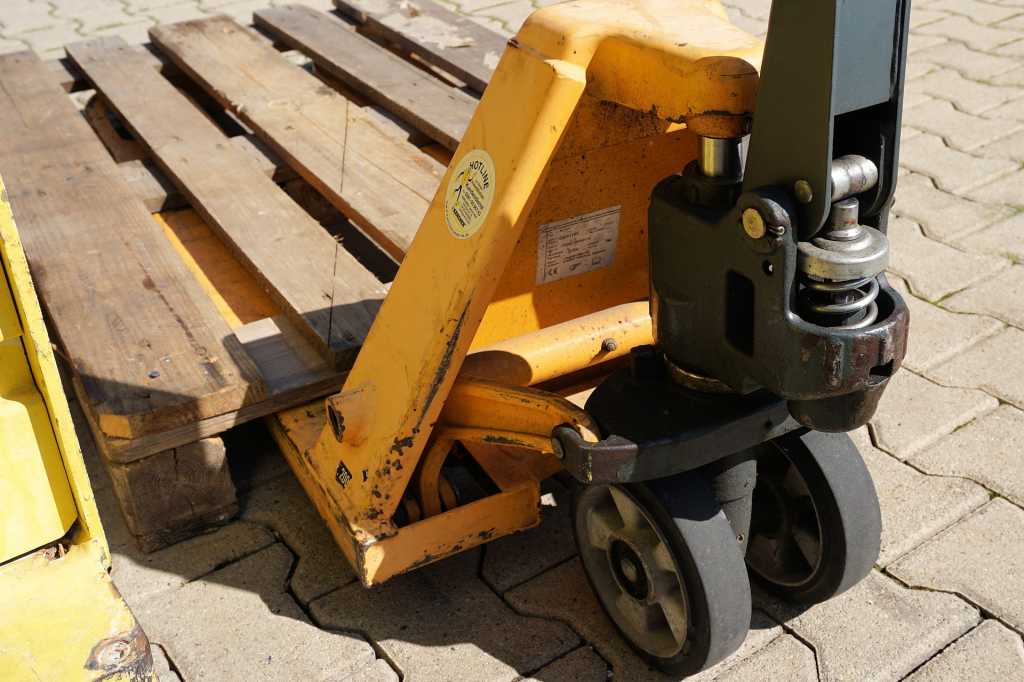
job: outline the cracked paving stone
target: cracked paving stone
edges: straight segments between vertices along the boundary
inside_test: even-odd
[[[520,615],[503,602],[477,575],[480,551],[470,551],[396,577],[377,588],[367,589],[360,584],[346,586],[312,602],[309,607],[315,619],[324,627],[363,632],[383,649],[400,670],[424,680],[514,680],[523,672],[534,670],[579,646],[580,640],[566,625],[551,620]]]
[[[1019,361],[1024,343],[1024,332],[1012,327],[984,340],[947,362],[929,371],[928,376],[945,385],[975,388],[983,390],[1024,410],[1024,364]]]
[[[568,623],[612,665],[615,678],[637,682],[644,680],[661,681],[669,679],[649,666],[633,652],[604,613],[592,591],[583,571],[580,561],[576,558],[548,571],[505,594],[505,599],[520,612],[559,620]],[[687,679],[691,681],[705,681],[714,679],[782,634],[781,627],[755,609],[752,619],[751,629],[744,643],[735,654],[708,671]]]
[[[817,682],[818,676],[814,652],[794,637],[790,635],[784,635],[777,638],[760,650],[740,662],[714,679],[721,682],[753,682],[765,680],[786,680],[790,682]]]
[[[1024,505],[1024,416],[1024,412],[1012,406],[1003,404],[999,406],[996,410],[974,421],[914,456],[910,460],[914,465],[930,473],[946,476],[958,476],[975,481],[1019,504]]]
[[[982,623],[928,662],[906,680],[906,682],[959,682],[963,680],[998,680],[1002,682],[1024,682],[1024,643],[1019,635],[995,620],[989,619]]]
[[[1001,498],[997,498],[888,567],[890,573],[909,585],[959,594],[1018,630],[1024,629],[1024,510]]]
[[[910,173],[900,178],[897,187],[894,208],[895,212],[918,223],[928,237],[948,242],[962,235],[978,231],[988,225],[1012,215],[1013,211],[1005,206],[976,202],[936,188],[931,179],[925,175]]]
[[[613,678],[608,665],[600,656],[593,647],[583,646],[544,667],[528,678],[523,682],[604,682]]]
[[[843,594],[804,610],[760,592],[755,592],[755,602],[797,634],[816,651],[820,678],[824,682],[840,680],[897,680],[912,671],[976,624],[980,618],[977,610],[954,595],[908,589],[873,570],[864,580]]]
[[[894,374],[882,396],[877,412],[870,422],[877,443],[880,448],[902,460],[907,458],[977,417],[994,409],[999,404],[995,398],[975,389],[952,388],[932,382],[904,369]]]
[[[953,311],[988,315],[1018,327],[1024,327],[1024,296],[1020,296],[1024,289],[1024,265],[1014,265],[994,277],[964,290],[944,300],[941,305]]]
[[[290,582],[292,591],[301,603],[307,603],[332,590],[352,583],[357,577],[315,507],[294,477],[289,474],[257,487],[240,499],[241,519],[262,523],[273,528],[297,556],[297,563]]]
[[[542,486],[542,492],[551,497],[544,498],[554,504],[545,504],[542,498],[542,521],[539,527],[502,538],[487,544],[484,549],[482,576],[494,589],[501,593],[576,555],[576,548],[571,525],[571,492],[555,480],[549,478]]]
[[[977,508],[989,501],[989,494],[983,487],[969,481],[922,474],[872,445],[866,428],[862,428],[850,434],[857,446],[874,481],[880,504],[882,519],[881,547],[877,564],[883,567]]]
[[[1018,165],[1009,159],[990,159],[977,156],[948,147],[940,137],[930,134],[920,134],[908,140],[901,147],[901,165],[913,171],[933,178],[940,189],[952,192],[962,192],[981,186],[1014,170]]]
[[[966,288],[1010,266],[1011,262],[1004,258],[965,252],[925,236],[917,224],[905,218],[897,217],[890,222],[888,237],[891,245],[889,269],[906,280],[911,290],[917,295],[927,300],[934,301]]]
[[[983,339],[994,334],[1005,326],[1000,321],[983,315],[954,313],[910,294],[904,282],[897,277],[890,277],[890,283],[903,297],[909,309],[911,318],[911,331],[908,338],[908,350],[902,366],[916,372],[924,372],[959,354]]]
[[[150,638],[164,646],[185,680],[196,681],[304,679],[309,680],[342,680],[352,672],[373,662],[375,655],[370,644],[359,636],[322,631],[312,624],[284,588],[294,558],[282,544],[275,544],[248,557],[177,589],[133,605],[133,610]]]

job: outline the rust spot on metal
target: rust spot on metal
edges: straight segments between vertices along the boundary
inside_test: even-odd
[[[101,640],[92,648],[84,666],[86,670],[100,673],[95,682],[116,679],[126,679],[130,682],[143,682],[152,679],[152,671],[153,665],[149,641],[140,626],[136,624],[130,631]]]
[[[485,442],[502,445],[506,445],[524,447],[528,447],[528,444],[519,440],[505,436],[491,435],[486,435],[483,439]]]
[[[472,298],[471,293],[468,301],[456,323],[451,335],[446,345],[444,353],[431,381],[423,406],[416,424],[415,431],[418,431],[424,417],[431,405],[448,373],[455,350],[459,341]]]
[[[407,436],[400,439],[395,437],[392,445],[390,451],[400,457],[404,454],[404,449],[412,446],[413,442],[413,436]]]

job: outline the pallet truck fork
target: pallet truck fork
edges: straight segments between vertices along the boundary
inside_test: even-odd
[[[865,424],[906,351],[907,306],[885,281],[887,219],[896,179],[909,0],[776,0],[765,45],[731,25],[717,0],[578,0],[537,11],[509,43],[340,394],[277,416],[274,436],[365,586],[376,585],[398,574],[539,523],[539,481],[564,469],[580,483],[573,519],[581,560],[600,603],[630,644],[658,668],[682,675],[703,670],[732,653],[747,635],[751,605],[748,575],[790,599],[814,603],[844,591],[867,574],[878,555],[880,524],[875,487],[846,432]]]

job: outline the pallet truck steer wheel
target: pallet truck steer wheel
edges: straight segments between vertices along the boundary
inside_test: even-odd
[[[712,666],[733,652],[743,641],[749,628],[751,608],[748,580],[735,533],[704,478],[696,472],[641,484],[582,487],[575,500],[574,529],[582,563],[598,600],[621,634],[640,655],[661,670],[675,674],[691,674]]]
[[[792,433],[765,444],[758,458],[757,475],[746,561],[753,578],[770,590],[790,600],[805,603],[821,602],[844,591],[866,576],[877,559],[880,545],[881,520],[876,491],[859,451],[847,435],[808,432],[803,434]]]

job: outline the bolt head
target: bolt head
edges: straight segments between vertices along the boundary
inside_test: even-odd
[[[617,341],[613,338],[609,338],[603,339],[601,347],[604,352],[613,352],[618,349],[618,345]]]
[[[812,187],[808,181],[800,179],[794,183],[794,193],[798,201],[803,204],[808,204],[812,202],[814,196]]]
[[[760,239],[766,234],[766,226],[762,215],[754,208],[748,208],[742,212],[742,222],[743,228],[748,237],[755,239]]]

